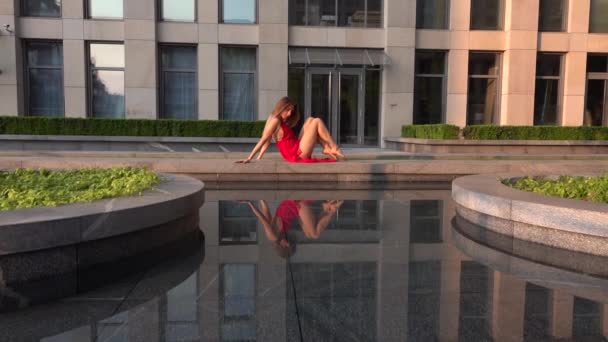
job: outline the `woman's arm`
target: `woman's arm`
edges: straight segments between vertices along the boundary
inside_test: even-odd
[[[250,154],[247,159],[241,160],[236,163],[249,163],[253,158],[261,149],[264,151],[268,148],[267,145],[269,144],[273,134],[278,127],[280,123],[279,119],[275,117],[270,117],[266,123],[262,136]],[[257,159],[261,159],[263,153],[262,151]]]
[[[265,215],[266,214],[261,212],[253,203],[249,202],[248,203],[254,214],[258,218],[262,225],[264,229],[265,234],[269,240],[274,241],[278,240],[278,236],[272,228],[271,219]],[[267,206],[265,202],[262,202],[262,207],[264,211],[267,211]]]

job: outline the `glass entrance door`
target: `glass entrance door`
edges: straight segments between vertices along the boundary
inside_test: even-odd
[[[349,70],[312,68],[307,70],[306,85],[306,92],[305,117],[317,117],[323,120],[334,138],[339,144],[358,145],[365,145],[365,120],[363,108],[365,99],[364,74],[363,70]]]

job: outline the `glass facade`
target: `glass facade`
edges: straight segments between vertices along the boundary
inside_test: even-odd
[[[122,19],[124,11],[123,4],[123,0],[88,0],[88,17],[92,18],[105,19]]]
[[[222,17],[221,19],[223,23],[244,24],[253,24],[257,22],[256,18],[257,16],[257,0],[221,0],[221,9]]]
[[[161,46],[161,117],[175,119],[189,119],[194,120],[198,118],[197,103],[198,84],[197,83],[197,48],[194,46]]]
[[[591,0],[590,15],[590,21],[589,32],[594,33],[608,33],[608,0]]]
[[[61,17],[61,0],[22,0],[21,5],[22,16],[43,17]]]
[[[257,86],[256,88],[257,53],[255,48],[233,47],[221,47],[220,52],[221,80],[221,119],[228,120],[254,120],[256,116],[256,98]]]
[[[62,44],[59,42],[48,42],[36,41],[34,42],[27,42],[25,46],[26,52],[25,70],[27,86],[26,90],[27,100],[27,111],[29,116],[63,116],[64,112],[63,69],[63,55]]]
[[[445,83],[446,78],[445,71],[445,59],[446,53],[437,51],[420,51],[416,51],[415,64],[414,105],[413,120],[413,124],[434,124],[443,123]]]
[[[334,1],[318,0],[289,0],[289,25],[322,26],[357,27],[382,27],[383,0],[338,0]]]
[[[162,20],[175,21],[180,21],[191,22],[195,21],[196,15],[196,9],[195,0],[162,0],[161,11],[161,16]]]
[[[448,29],[449,15],[449,0],[417,0],[416,7],[416,27],[420,29]]]
[[[471,13],[470,30],[502,30],[502,17],[503,7],[502,0],[471,0]]]
[[[539,54],[537,58],[535,96],[534,113],[534,125],[556,125],[559,123],[560,93],[561,60],[562,56],[559,54]]]
[[[552,32],[559,32],[564,31],[565,27],[565,11],[566,5],[565,0],[540,0],[539,15],[539,31]]]
[[[469,53],[469,77],[467,107],[467,125],[482,124],[495,124],[499,123],[498,114],[499,77],[500,63],[500,55],[496,53],[476,52]]]
[[[89,46],[89,81],[90,87],[89,108],[90,116],[94,117],[115,118],[124,118],[125,114],[124,55],[124,45],[120,44],[107,44],[91,43]]]

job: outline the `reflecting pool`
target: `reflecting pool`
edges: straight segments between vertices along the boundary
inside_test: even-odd
[[[137,272],[96,289],[64,299],[0,315],[0,340],[15,341],[384,341],[533,341],[571,340],[605,341],[608,334],[608,264],[604,258],[572,253],[508,239],[457,219],[448,184],[429,190],[303,190],[207,191],[205,204],[200,210],[200,228],[206,237],[197,252],[169,258],[158,266]]]

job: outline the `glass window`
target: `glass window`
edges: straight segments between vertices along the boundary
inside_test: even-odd
[[[194,0],[162,0],[161,14],[162,20],[183,21],[191,22],[195,21],[196,6]]]
[[[590,23],[589,32],[596,33],[608,33],[608,0],[591,0],[590,17]]]
[[[222,11],[221,9],[223,23],[246,24],[252,24],[256,23],[256,6],[257,8],[256,0],[222,0]]]
[[[502,29],[502,0],[471,0],[471,19],[470,26],[471,30],[498,30]]]
[[[90,18],[109,19],[123,19],[123,0],[88,0],[88,15]]]
[[[90,107],[90,115],[94,117],[119,118],[123,118],[125,113],[124,90],[124,45],[120,44],[103,44],[93,43],[89,45],[89,57]]]
[[[230,201],[219,201],[219,245],[244,244],[257,244],[257,219],[247,204]]]
[[[369,145],[378,145],[380,107],[381,81],[381,70],[367,70],[365,78],[365,107],[364,130],[364,144]]]
[[[442,234],[443,202],[440,200],[412,200],[410,203],[410,243],[442,243]]]
[[[256,331],[256,276],[257,271],[255,264],[226,264],[221,266],[222,273],[220,279],[220,297],[223,304],[220,308],[220,332],[222,341],[255,341],[257,336]]]
[[[552,32],[557,32],[564,31],[564,18],[565,0],[540,0],[539,17],[539,31]]]
[[[558,120],[560,91],[561,55],[557,54],[539,54],[537,58],[537,71],[535,92],[534,121],[534,125],[558,125]]]
[[[61,17],[61,0],[23,0],[22,3],[22,8],[21,8],[23,16],[44,17]]]
[[[63,68],[62,44],[58,42],[48,42],[37,41],[26,43],[26,61],[25,65],[27,88],[27,107],[28,115],[37,116],[62,116],[64,113]]]
[[[222,47],[220,53],[221,77],[221,105],[222,113],[221,118],[227,120],[254,120],[256,112],[255,108],[256,104],[256,64],[256,48],[228,47]]]
[[[383,0],[338,0],[334,1],[320,0],[289,0],[289,25],[325,26],[358,27],[382,27],[383,4]]]
[[[417,11],[416,26],[420,29],[447,29],[448,26],[449,0],[417,0],[416,7]]]
[[[590,54],[587,59],[587,74],[586,97],[586,104],[583,124],[589,126],[597,126],[608,125],[608,55]]]
[[[196,120],[198,118],[197,103],[197,95],[198,91],[197,80],[197,51],[195,46],[162,46],[161,51],[161,116],[163,118]]]
[[[489,124],[498,123],[498,104],[499,78],[500,55],[496,53],[487,53],[471,52],[469,56],[469,78],[467,108],[467,125],[482,124]]]
[[[417,51],[415,61],[415,70],[416,74],[415,78],[414,97],[414,113],[413,124],[434,124],[442,122],[444,103],[445,65],[445,52],[421,51]]]

